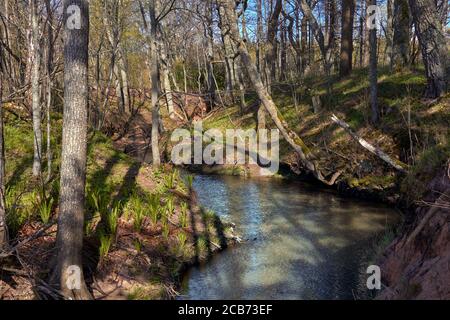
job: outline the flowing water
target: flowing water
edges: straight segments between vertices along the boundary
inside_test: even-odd
[[[217,255],[204,265],[192,268],[186,275],[183,285],[183,299],[352,299],[361,279],[361,270],[366,271],[368,266],[365,258],[373,245],[375,237],[382,235],[399,220],[399,213],[391,208],[340,197],[331,192],[327,192],[299,183],[274,180],[247,180],[233,177],[199,176],[195,180],[194,185],[202,205],[237,225],[237,233],[248,241]]]

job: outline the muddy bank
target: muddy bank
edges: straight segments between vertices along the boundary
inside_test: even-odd
[[[399,236],[389,247],[380,259],[380,266],[382,267],[383,281],[386,287],[377,299],[436,299],[443,300],[450,299],[450,172],[450,166],[447,170],[443,170],[428,186],[428,193],[422,202],[418,203],[416,208],[407,215],[407,220]]]

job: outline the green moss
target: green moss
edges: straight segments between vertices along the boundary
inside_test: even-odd
[[[446,166],[450,158],[450,142],[445,145],[438,145],[427,150],[421,154],[417,163],[411,170],[403,182],[401,188],[403,194],[405,195],[407,203],[411,204],[416,201],[420,200],[428,189],[428,186],[432,179],[435,178],[436,174]]]

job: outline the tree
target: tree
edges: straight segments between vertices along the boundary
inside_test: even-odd
[[[341,38],[342,36],[341,45],[340,68],[340,76],[343,77],[347,76],[351,73],[353,65],[353,31],[355,8],[355,0],[342,0],[342,27]]]
[[[8,243],[8,233],[6,217],[5,191],[5,151],[4,140],[3,117],[3,108],[2,101],[3,83],[2,56],[1,45],[0,48],[0,251],[6,247]]]
[[[411,17],[409,8],[407,0],[394,0],[393,30],[393,43],[391,64],[391,68],[397,68],[397,69],[405,67],[409,64],[410,58],[411,27]]]
[[[448,63],[448,51],[445,37],[442,31],[442,25],[436,7],[435,1],[431,0],[409,0],[410,7],[416,31],[421,48],[423,61],[424,62],[428,84],[425,93],[425,97],[433,99],[440,97],[446,92],[448,77],[447,65]]]
[[[372,113],[371,118],[374,124],[378,123],[380,114],[378,104],[378,51],[377,26],[371,26],[369,32],[370,54],[369,78],[370,82],[370,104]],[[377,6],[377,0],[369,0],[368,4],[371,6]],[[374,15],[374,12],[370,13]],[[366,13],[369,14],[369,12]]]
[[[85,190],[87,151],[87,131],[88,97],[89,92],[88,81],[88,55],[89,33],[89,0],[64,0],[64,7],[64,85],[64,108],[60,190],[60,195],[57,240],[56,246],[57,252],[56,267],[53,274],[52,283],[58,286],[65,298],[80,299],[90,299],[91,297],[84,280],[82,264],[82,255],[84,228],[85,206]],[[74,274],[79,275],[79,279],[73,279]]]
[[[290,130],[286,122],[280,118],[278,109],[263,83],[260,75],[257,70],[256,65],[252,60],[248,50],[246,42],[240,37],[238,26],[238,18],[235,9],[235,2],[232,0],[219,0],[218,2],[224,9],[224,16],[230,37],[234,41],[242,62],[246,69],[252,85],[257,94],[259,99],[270,117],[285,139],[298,155],[301,163],[307,171],[311,172],[319,181],[329,185],[333,185],[338,177],[338,175],[334,175],[330,181],[327,181],[320,171],[316,163],[311,159],[312,155],[310,151],[302,140],[294,131]]]
[[[31,81],[32,103],[33,124],[34,144],[33,176],[40,177],[42,172],[41,164],[42,154],[42,141],[41,116],[41,103],[40,80],[40,66],[41,62],[40,37],[38,10],[38,0],[31,0],[30,11],[31,37],[30,35],[30,50],[29,54],[30,56],[29,63],[31,63]]]

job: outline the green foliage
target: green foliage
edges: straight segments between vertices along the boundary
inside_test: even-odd
[[[190,175],[186,176],[186,184],[188,188],[189,191],[193,189],[194,176],[193,175]]]
[[[97,186],[93,186],[87,190],[87,200],[88,208],[93,212],[99,213],[103,216],[107,213],[109,204],[111,200],[110,196],[112,192],[106,188],[102,189]]]
[[[162,225],[162,232],[164,239],[168,240],[170,233],[170,228],[168,219],[164,219]]]
[[[153,223],[157,223],[159,219],[159,215],[161,199],[159,195],[157,195],[151,194],[149,198],[149,202],[148,204],[149,208],[148,213],[149,211],[149,216],[151,219]]]
[[[175,206],[175,201],[173,195],[169,195],[169,196],[166,201],[166,213],[169,218],[174,214]]]
[[[450,142],[445,145],[440,145],[430,148],[421,154],[417,163],[411,170],[402,184],[401,191],[405,195],[407,203],[411,204],[416,201],[421,200],[427,190],[429,184],[433,178],[435,178],[437,173],[445,167],[450,158]]]
[[[188,204],[184,202],[181,204],[181,208],[180,221],[179,221],[182,228],[187,228],[188,226]]]
[[[41,220],[45,225],[49,223],[53,207],[54,203],[54,199],[52,198],[51,198],[50,199],[42,201],[39,205],[39,213]]]
[[[164,185],[168,190],[172,190],[176,188],[176,184],[179,178],[179,172],[176,168],[172,173],[165,175],[164,180]]]
[[[99,235],[100,246],[99,249],[100,259],[103,260],[107,257],[110,251],[113,241],[114,237],[113,236],[102,231],[101,231]]]
[[[116,235],[117,233],[118,225],[118,221],[120,217],[122,209],[122,207],[121,202],[118,202],[110,209],[107,215],[106,219],[109,231],[112,235]]]
[[[141,232],[141,229],[142,231],[145,216],[143,211],[141,210],[136,210],[134,213],[134,219],[133,223],[134,229],[136,232]]]
[[[133,242],[133,244],[135,248],[138,253],[141,253],[144,245],[140,239],[134,239]]]
[[[177,236],[178,243],[180,251],[182,252],[184,251],[187,240],[187,236],[185,232],[180,232]]]

